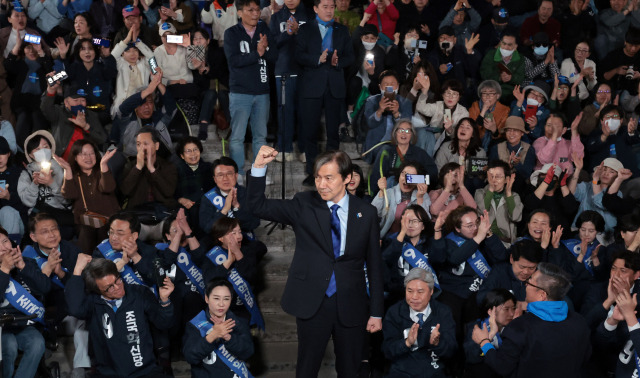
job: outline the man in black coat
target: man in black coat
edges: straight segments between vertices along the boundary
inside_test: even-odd
[[[264,194],[266,165],[274,159],[279,152],[268,146],[262,146],[252,168],[248,183],[248,196],[250,208],[257,217],[293,226],[296,237],[296,248],[281,302],[283,310],[297,318],[297,327],[299,343],[296,377],[317,377],[329,337],[333,336],[338,376],[355,377],[362,359],[365,330],[372,333],[381,330],[383,310],[383,290],[382,261],[379,244],[379,230],[376,211],[371,205],[346,192],[346,185],[351,179],[351,161],[346,153],[339,151],[326,152],[316,159],[314,172],[317,192],[309,191],[298,193],[290,200],[267,200]]]
[[[344,109],[344,101],[346,94],[346,88],[344,70],[354,63],[354,55],[350,35],[347,27],[334,21],[335,0],[315,0],[314,10],[317,14],[316,18],[300,26],[296,39],[295,58],[297,63],[301,66],[303,71],[299,86],[300,100],[300,108],[304,127],[302,129],[306,160],[306,172],[308,176],[302,183],[308,186],[314,186],[313,165],[318,151],[317,142],[318,129],[320,125],[321,111],[324,106],[327,138],[326,150],[337,150],[339,146],[339,137],[338,130],[341,118],[340,111]]]
[[[540,263],[537,270],[527,282],[526,295],[528,312],[512,321],[503,331],[501,335],[503,342],[498,350],[490,343],[488,327],[479,328],[476,324],[471,338],[481,347],[485,356],[485,363],[500,375],[519,378],[530,377],[579,377],[581,370],[591,356],[590,330],[584,318],[580,315],[568,309],[568,305],[563,300],[572,285],[568,274],[555,265],[548,263]]]

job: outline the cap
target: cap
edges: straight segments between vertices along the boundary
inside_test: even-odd
[[[439,36],[444,35],[451,36],[455,36],[455,32],[452,26],[447,25],[439,29]]]
[[[558,77],[559,85],[562,85],[571,86],[571,84],[569,80],[566,76],[562,75],[559,75]]]
[[[504,8],[494,8],[492,14],[492,18],[496,23],[500,24],[507,23],[509,19],[509,15],[507,10]]]
[[[5,155],[11,153],[11,150],[9,145],[6,139],[5,138],[0,136],[0,155]]]
[[[176,28],[171,23],[165,22],[159,26],[159,35],[162,36],[167,32],[174,34],[177,32]]]
[[[377,27],[371,24],[366,24],[361,30],[361,36],[368,35],[373,35],[377,37],[379,34]]]
[[[140,11],[139,8],[132,5],[126,5],[122,10],[123,19],[124,18],[126,18],[130,16],[138,16],[140,15]]]
[[[549,45],[550,43],[548,34],[542,31],[541,32],[537,32],[532,38],[533,46],[542,45]]]
[[[12,2],[13,8],[13,10],[20,13],[24,12],[24,8],[21,2],[19,1],[14,1]]]
[[[614,158],[605,158],[603,162],[605,167],[608,167],[618,172],[624,168],[623,164],[618,160]]]
[[[66,88],[64,92],[64,96],[65,98],[69,97],[74,99],[81,98],[81,97],[86,99],[87,95],[84,89],[76,86],[71,85]]]
[[[518,130],[524,133],[526,133],[524,121],[521,117],[515,116],[509,116],[506,121],[505,124],[504,129],[511,129]]]
[[[549,102],[549,96],[550,88],[549,84],[544,81],[538,80],[533,83],[524,87],[523,91],[526,93],[529,89],[534,90],[544,95],[546,102]]]
[[[553,164],[554,163],[548,163],[544,165],[538,170],[534,171],[530,177],[530,183],[535,187],[537,187],[538,181],[538,176],[542,174],[546,175],[549,169]],[[554,171],[554,176],[559,177],[562,171],[560,167],[557,164]]]

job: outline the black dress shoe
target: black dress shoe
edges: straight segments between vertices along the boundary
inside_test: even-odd
[[[315,186],[315,178],[313,175],[309,175],[302,181],[303,186]]]

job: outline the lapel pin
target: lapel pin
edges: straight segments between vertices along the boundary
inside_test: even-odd
[[[361,218],[362,216],[363,215],[359,212],[358,214],[357,212],[357,218]]]

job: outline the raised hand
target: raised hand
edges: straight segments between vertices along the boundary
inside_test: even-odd
[[[440,324],[438,323],[435,328],[431,331],[429,343],[434,346],[437,346],[439,343],[440,338],[440,334],[439,330],[440,328]]]
[[[521,107],[524,102],[524,92],[521,88],[520,85],[516,85],[514,88],[512,93],[514,97],[515,97],[517,101],[517,105]]]
[[[165,302],[170,299],[169,298],[170,294],[174,291],[174,287],[175,288],[173,283],[169,277],[165,277],[164,281],[163,282],[163,286],[159,287],[158,290],[159,297],[160,301]]]
[[[269,163],[274,160],[278,153],[278,151],[273,148],[266,145],[263,145],[260,149],[256,157],[253,165],[257,168],[263,168]]]
[[[417,339],[418,332],[419,328],[419,324],[418,323],[414,323],[411,327],[405,342],[405,345],[409,348],[413,347]]]
[[[325,63],[327,59],[328,51],[328,49],[325,49],[320,56],[319,61],[321,63]]]
[[[559,225],[558,224],[556,231],[553,231],[552,236],[551,243],[554,248],[558,248],[560,243],[561,238],[563,233],[563,228]]]

